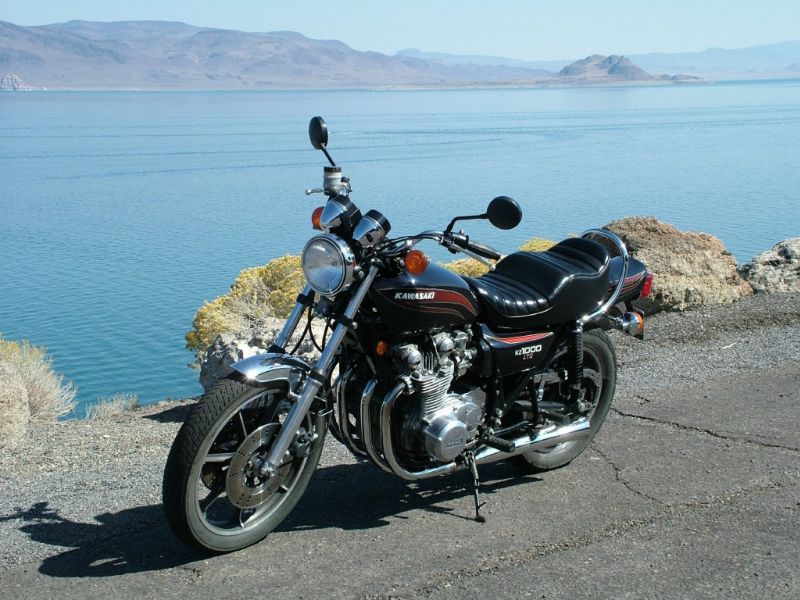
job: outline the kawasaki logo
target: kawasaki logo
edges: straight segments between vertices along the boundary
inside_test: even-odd
[[[399,292],[395,294],[394,299],[399,300],[432,300],[435,296],[435,292]]]

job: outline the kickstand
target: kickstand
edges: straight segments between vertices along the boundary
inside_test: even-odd
[[[475,521],[481,523],[487,522],[485,516],[481,515],[480,510],[485,504],[480,502],[480,497],[479,492],[480,482],[475,457],[473,451],[465,451],[464,456],[465,460],[470,472],[475,506]]]

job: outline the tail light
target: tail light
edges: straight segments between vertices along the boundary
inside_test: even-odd
[[[649,297],[651,293],[652,289],[653,274],[648,271],[646,277],[645,282],[640,292],[639,299],[645,299]]]

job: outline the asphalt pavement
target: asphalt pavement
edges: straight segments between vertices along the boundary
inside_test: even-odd
[[[717,337],[704,349],[695,343],[673,350],[692,364],[708,359],[702,377],[659,374],[651,384],[645,369],[622,372],[616,405],[590,449],[566,468],[535,476],[521,474],[511,465],[499,463],[481,468],[487,523],[476,523],[464,472],[411,485],[351,457],[332,440],[305,496],[282,526],[260,544],[229,555],[206,558],[182,547],[169,533],[157,500],[159,474],[124,479],[125,490],[134,490],[122,506],[111,501],[114,487],[70,485],[71,494],[30,498],[24,506],[1,505],[0,520],[6,529],[2,552],[34,552],[18,565],[9,557],[0,573],[2,598],[232,598],[255,597],[310,598],[732,598],[800,598],[800,371],[796,344],[787,351],[788,360],[762,360],[762,341],[774,333],[761,331],[750,334]],[[711,346],[723,353],[737,350],[747,368],[733,368],[721,357],[715,364]],[[87,516],[70,516],[70,498],[80,496],[91,501]],[[167,447],[148,453],[150,469],[157,471]],[[176,422],[156,423],[172,436]],[[651,348],[652,364],[658,364],[658,348]]]

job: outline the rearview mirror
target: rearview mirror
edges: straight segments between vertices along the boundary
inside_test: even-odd
[[[522,210],[515,200],[506,196],[498,196],[491,201],[486,212],[486,216],[492,225],[500,229],[507,230],[512,229],[520,223],[522,216]]]
[[[326,122],[322,117],[316,116],[311,119],[309,123],[309,138],[313,147],[316,149],[320,150],[324,149],[328,142],[328,135]]]

